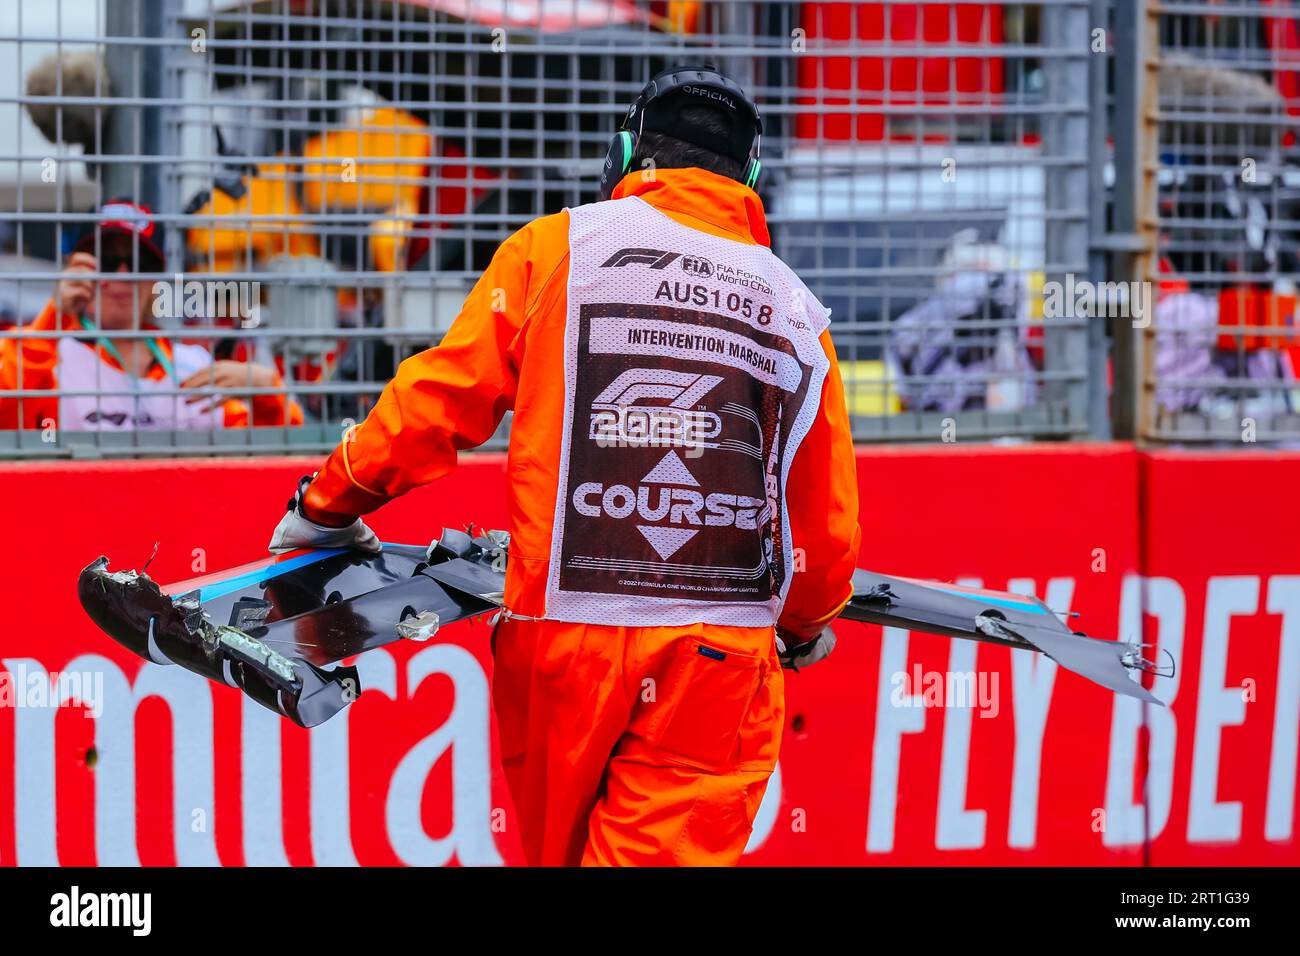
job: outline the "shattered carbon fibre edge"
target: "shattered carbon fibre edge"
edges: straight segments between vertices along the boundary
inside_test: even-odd
[[[195,591],[172,600],[173,607],[182,612],[186,630],[212,659],[219,660],[223,651],[238,659],[266,669],[289,689],[298,690],[302,684],[295,672],[292,661],[242,630],[232,626],[214,624],[200,606]],[[102,557],[85,570],[122,589],[143,588],[153,590],[166,600],[157,584],[148,575],[134,570],[114,571],[107,570],[107,559]]]
[[[236,627],[213,624],[204,614],[193,591],[172,600],[148,575],[134,571],[110,571],[107,558],[102,556],[82,570],[78,586],[82,606],[101,629],[137,655],[155,664],[177,664],[216,682],[241,689],[259,703],[305,727],[316,726],[343,709],[361,693],[357,668],[340,666],[326,672],[305,661],[289,659]]]

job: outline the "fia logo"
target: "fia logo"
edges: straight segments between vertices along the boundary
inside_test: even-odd
[[[692,273],[699,276],[710,277],[715,273],[712,265],[708,260],[692,256],[684,256],[681,261],[681,266],[683,271]]]

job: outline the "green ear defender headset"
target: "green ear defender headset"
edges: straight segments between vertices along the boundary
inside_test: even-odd
[[[736,83],[713,68],[707,67],[674,67],[656,74],[646,85],[630,108],[608,148],[599,185],[600,199],[609,199],[617,183],[630,171],[640,133],[647,128],[711,150],[745,163],[740,182],[751,188],[756,188],[762,168],[758,155],[763,123],[756,106]],[[684,107],[703,104],[724,110],[734,118],[730,135],[716,135],[682,122],[679,114]]]

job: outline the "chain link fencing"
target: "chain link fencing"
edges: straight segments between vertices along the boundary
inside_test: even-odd
[[[1153,107],[1130,119],[1156,172],[1135,182],[1139,207],[1150,212],[1141,277],[1158,286],[1153,321],[1142,330],[1138,423],[1140,436],[1167,443],[1297,442],[1300,438],[1300,339],[1296,335],[1297,231],[1300,227],[1300,165],[1296,161],[1296,135],[1300,128],[1300,11],[1288,0],[1224,3],[1201,1],[1152,4],[1138,28],[1148,32],[1148,58],[1157,63],[1147,102]]]
[[[1122,62],[1104,27],[1123,5],[1090,0],[972,3],[590,0],[22,0],[0,12],[0,125],[8,134],[0,163],[0,456],[121,456],[324,451],[367,412],[402,358],[437,342],[500,241],[531,218],[594,199],[600,164],[616,124],[648,76],[665,65],[712,63],[739,79],[764,112],[762,192],[775,249],[828,305],[858,440],[923,441],[1108,437],[1108,330],[1121,346],[1127,322],[1072,294],[1157,262],[1120,242],[1119,206],[1140,212],[1147,192],[1137,164],[1121,162],[1120,129],[1161,138],[1160,180],[1179,163],[1166,159],[1165,140],[1189,155],[1233,131],[1235,99],[1214,107],[1215,133],[1186,88],[1168,105],[1162,80],[1158,123],[1115,91],[1139,65]],[[1286,280],[1285,175],[1275,158],[1290,145],[1284,46],[1247,47],[1236,32],[1182,30],[1173,23],[1225,17],[1293,36],[1296,14],[1276,3],[1139,5],[1142,16],[1170,25],[1159,49],[1214,55],[1284,99],[1245,124],[1277,149],[1251,148],[1266,196],[1240,198],[1248,212],[1263,204],[1275,257],[1248,264],[1261,282]],[[1134,340],[1143,374],[1131,383],[1115,368],[1116,405],[1133,397],[1145,438],[1217,437],[1225,400],[1236,413],[1261,394],[1293,402],[1285,367],[1273,381],[1167,366],[1155,343],[1168,327],[1157,319]],[[1210,215],[1187,212],[1193,189],[1184,182],[1168,210],[1161,185],[1159,239],[1193,294],[1209,298],[1231,271],[1210,249],[1252,248],[1249,213],[1231,236]],[[1277,322],[1252,352],[1246,324],[1213,339],[1215,357],[1284,354],[1285,325]],[[1236,155],[1178,167],[1199,177],[1242,167]],[[1286,437],[1291,412],[1277,408],[1261,421],[1261,437]],[[125,228],[95,232],[105,203],[124,199],[112,213]],[[509,418],[490,444],[503,445]]]

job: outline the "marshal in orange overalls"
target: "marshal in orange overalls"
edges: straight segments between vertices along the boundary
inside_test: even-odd
[[[699,624],[630,627],[545,619],[565,417],[565,339],[568,304],[570,215],[568,211],[534,220],[503,243],[440,345],[404,361],[367,419],[335,450],[304,496],[303,514],[321,524],[342,525],[453,469],[458,452],[489,439],[508,409],[514,412],[509,449],[511,537],[505,595],[509,615],[495,630],[493,692],[502,760],[517,811],[524,854],[531,865],[622,864],[733,864],[740,858],[778,753],[783,721],[783,681],[771,628]],[[777,624],[795,640],[817,636],[848,601],[859,545],[856,473],[843,390],[828,331],[818,339],[829,362],[816,414],[789,466],[784,502],[797,561]],[[618,185],[613,198],[635,195],[680,225],[732,242],[770,245],[761,199],[741,183],[698,169],[661,169],[650,182],[634,171]]]

